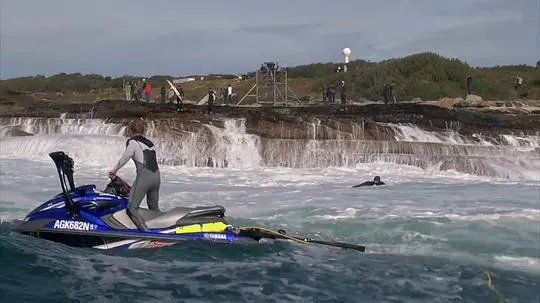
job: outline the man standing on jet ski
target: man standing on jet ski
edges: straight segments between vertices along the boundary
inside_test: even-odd
[[[385,183],[381,181],[380,176],[375,176],[373,181],[366,181],[360,184],[354,185],[353,188],[357,187],[370,186],[377,185],[375,186],[381,185],[385,185]]]
[[[143,136],[146,124],[143,121],[137,120],[131,123],[130,128],[132,137],[127,140],[125,152],[117,163],[109,173],[109,178],[114,179],[118,170],[124,166],[130,158],[135,162],[137,174],[129,195],[129,202],[126,211],[128,215],[134,223],[140,230],[144,231],[148,230],[143,218],[138,211],[140,204],[146,194],[148,207],[150,210],[159,211],[158,201],[159,202],[160,175],[154,143]]]

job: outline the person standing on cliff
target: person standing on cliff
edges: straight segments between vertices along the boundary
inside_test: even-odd
[[[231,84],[229,84],[227,90],[227,104],[231,104],[232,106],[232,98],[233,90]]]
[[[216,94],[213,90],[209,90],[208,94],[208,98],[207,105],[208,113],[212,113],[213,106],[215,101],[216,101]]]
[[[390,100],[392,103],[393,104],[397,103],[397,100],[393,92],[395,86],[395,82],[392,81],[390,84],[390,88],[389,90],[390,96]]]
[[[382,92],[383,98],[383,102],[386,104],[388,104],[389,100],[389,89],[387,84],[384,84],[383,87]]]
[[[326,102],[329,102],[327,103],[331,102],[331,84],[329,84],[326,88]]]
[[[470,95],[472,94],[472,78],[470,74],[468,74],[467,77],[467,94]]]
[[[130,81],[128,81],[125,86],[124,89],[126,97],[126,100],[129,101],[131,100],[131,96],[132,86]]]
[[[516,75],[515,91],[516,90],[517,90],[521,88],[523,84],[523,79],[518,75]]]
[[[228,92],[227,94],[227,89],[225,88],[221,88],[221,98],[220,105],[225,105],[226,103]]]
[[[346,92],[346,88],[345,81],[341,81],[341,85],[340,94],[341,104],[345,104],[347,103]]]
[[[329,101],[327,102],[335,103],[336,88],[335,84],[330,84],[327,89],[328,95],[327,100]]]
[[[135,83],[134,81],[130,81],[130,101],[134,99],[136,88]]]
[[[151,99],[151,95],[152,89],[150,83],[146,83],[145,92],[146,102],[148,102],[149,103]]]
[[[146,88],[147,84],[146,79],[143,78],[142,81],[142,83],[138,90],[139,98],[141,101],[146,99]]]
[[[177,111],[183,111],[183,100],[184,94],[183,90],[181,86],[177,86],[176,88],[177,88],[179,95],[180,96],[176,96],[176,93],[175,95],[176,101],[176,105]]]
[[[138,81],[137,83],[133,83],[132,88],[133,86],[133,92],[132,97],[136,103],[137,102],[138,102],[140,98],[139,93],[140,95],[140,89]]]
[[[165,85],[162,85],[160,89],[161,101],[161,103],[165,103],[166,99],[166,89]]]

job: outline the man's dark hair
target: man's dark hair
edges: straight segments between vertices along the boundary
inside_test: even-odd
[[[135,120],[130,123],[130,130],[132,134],[144,134],[146,127],[146,123],[143,121],[139,120]]]

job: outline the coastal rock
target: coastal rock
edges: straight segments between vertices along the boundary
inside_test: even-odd
[[[380,102],[384,102],[381,100],[377,101],[369,100],[371,99],[362,98],[358,98],[356,102],[361,103],[369,103]]]
[[[14,127],[8,127],[4,129],[0,132],[2,136],[14,136],[12,137],[19,136],[33,136],[33,134],[26,132],[20,129],[16,126],[12,126]]]
[[[286,139],[330,140],[337,139],[366,140],[394,140],[395,130],[387,124],[402,124],[415,125],[426,130],[445,131],[451,128],[467,136],[476,133],[503,133],[522,132],[535,133],[540,127],[540,117],[532,111],[502,112],[493,108],[482,109],[453,107],[447,108],[438,105],[409,103],[388,104],[374,103],[362,105],[348,105],[334,104],[293,107],[273,107],[269,106],[251,107],[237,107],[219,106],[215,107],[212,114],[207,114],[206,107],[186,103],[181,111],[177,111],[174,104],[161,104],[137,102],[127,102],[123,100],[107,100],[94,103],[67,104],[41,103],[29,104],[21,110],[12,110],[4,112],[4,117],[28,117],[59,118],[63,113],[66,118],[99,119],[125,124],[130,120],[142,118],[153,123],[158,127],[165,127],[175,134],[189,133],[198,129],[204,124],[213,125],[222,129],[224,120],[230,118],[245,118],[246,132],[263,138]]]
[[[488,106],[482,99],[480,96],[474,95],[467,95],[465,99],[466,100],[456,100],[452,107],[455,108],[483,108]]]
[[[508,113],[515,114],[531,114],[531,111],[525,108],[519,107],[514,107],[512,108],[508,108],[507,111]]]
[[[472,102],[481,102],[483,101],[482,97],[478,96],[479,95],[468,94],[465,99],[465,101]]]
[[[338,104],[297,107],[239,107],[217,106],[212,114],[207,114],[205,106],[186,105],[179,112],[173,104],[154,104],[110,100],[89,104],[35,104],[27,106],[22,112],[12,111],[0,120],[1,131],[9,131],[17,127],[28,134],[77,134],[130,135],[125,126],[134,119],[143,119],[147,124],[147,135],[158,141],[162,163],[170,165],[225,167],[255,167],[259,165],[305,168],[311,167],[350,166],[377,161],[416,166],[426,170],[435,167],[473,174],[491,176],[501,176],[501,170],[493,162],[494,157],[511,160],[514,166],[524,166],[522,159],[536,156],[529,152],[515,150],[507,145],[534,146],[534,137],[540,128],[540,116],[521,112],[525,108],[512,107],[505,113],[496,108],[477,109],[473,108],[452,109],[430,104],[401,103],[393,104],[344,105]],[[30,137],[27,144],[36,144]],[[456,141],[465,143],[451,144]]]
[[[446,98],[442,98],[438,100],[440,101],[438,102],[440,106],[449,108],[453,107],[453,106],[457,101],[456,99],[452,98],[444,97]]]

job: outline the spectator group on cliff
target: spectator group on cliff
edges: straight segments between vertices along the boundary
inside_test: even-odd
[[[131,101],[135,101],[144,100],[149,103],[152,99],[151,95],[152,93],[152,88],[150,84],[143,78],[142,83],[138,83],[134,81],[129,81],[124,84],[124,88],[126,100]]]
[[[220,105],[233,105],[233,99],[235,95],[231,83],[226,86],[218,89],[210,88],[204,98],[199,101],[199,104],[207,103],[208,112],[212,112],[213,106]],[[152,102],[152,85],[143,78],[141,82],[133,81],[125,82],[124,88],[126,100]],[[344,80],[338,80],[338,83],[322,84],[322,101],[325,103],[336,103],[336,94],[340,93],[340,100],[337,101],[344,105],[351,101],[350,97],[347,93],[348,88]],[[160,88],[161,103],[169,102],[172,103],[176,101],[177,110],[180,110],[183,105],[184,91],[179,85],[175,86],[175,90],[165,83]],[[383,85],[381,92],[382,101],[386,104],[393,104],[397,102],[395,94],[397,88],[399,93],[399,86],[393,81],[389,81]],[[519,75],[515,75],[513,86],[516,98],[524,98],[527,94],[526,86],[524,86],[524,79]],[[473,78],[471,74],[466,74],[464,83],[466,88],[466,95],[473,95]],[[540,61],[537,61],[536,68],[540,68]],[[336,72],[342,72],[339,67]],[[353,92],[358,91],[353,88]]]
[[[125,99],[129,101],[135,101],[156,102],[156,100],[152,99],[152,87],[146,79],[142,79],[140,83],[133,81],[124,82]],[[208,112],[212,112],[212,108],[216,105],[232,105],[234,96],[233,88],[230,83],[226,88],[219,89],[220,93],[219,96],[214,89],[210,89],[207,96],[204,97],[207,98],[207,108]],[[176,103],[177,112],[178,111],[182,110],[184,98],[184,91],[180,85],[175,85],[176,91],[170,87],[167,89],[168,85],[165,84],[160,87],[160,99],[161,103]]]
[[[336,85],[332,84],[331,84],[327,86],[323,86],[323,102],[335,103],[336,101],[335,97],[337,92]],[[341,104],[346,104],[347,102],[347,88],[345,82],[346,81],[341,81],[339,87]]]

